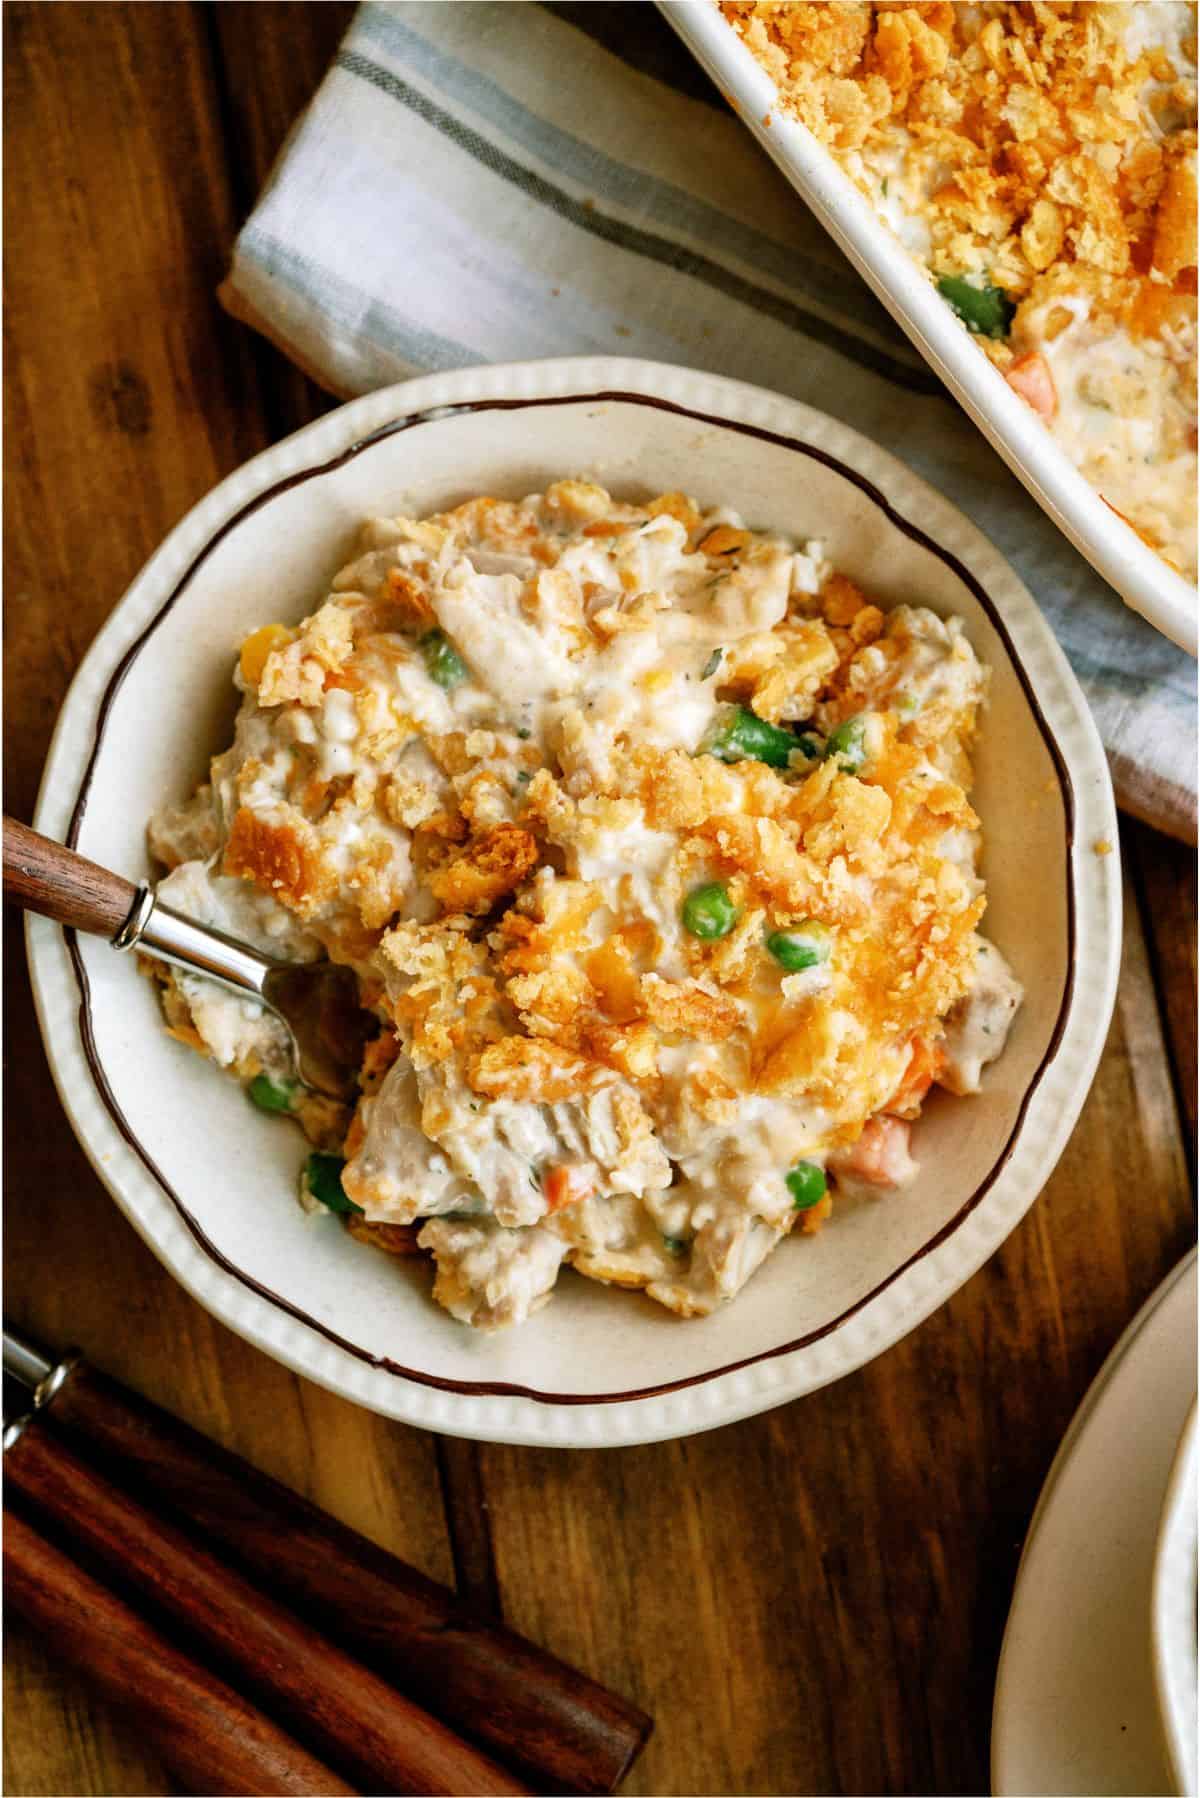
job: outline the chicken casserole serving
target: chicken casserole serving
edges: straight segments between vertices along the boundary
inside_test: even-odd
[[[723,14],[776,83],[780,106],[807,126],[861,190],[981,347],[1106,502],[1168,562],[1195,582],[1197,569],[1196,184],[1196,8],[1193,0],[830,0],[719,0]]]
[[[857,1203],[913,1179],[910,1131],[932,1085],[968,1095],[1002,1048],[1022,991],[997,949],[981,937],[980,824],[970,805],[971,751],[988,678],[959,621],[907,603],[884,613],[809,542],[799,546],[672,492],[638,505],[567,479],[520,503],[480,497],[429,519],[373,519],[323,605],[297,627],[267,623],[242,644],[235,680],[243,696],[234,739],[191,801],[159,811],[149,829],[166,902],[284,959],[330,957],[355,969],[363,1006],[377,1019],[353,1113],[295,1082],[283,1027],[253,1002],[177,968],[155,967],[169,1030],[242,1080],[257,1105],[296,1117],[314,1143],[301,1180],[305,1204],[341,1213],[353,1234],[382,1249],[433,1257],[436,1298],[460,1319],[486,1329],[521,1321],[549,1297],[561,1268],[644,1292],[681,1316],[702,1316],[735,1295],[787,1234],[816,1232],[838,1202]]]

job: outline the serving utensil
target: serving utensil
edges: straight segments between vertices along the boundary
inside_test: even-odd
[[[353,971],[325,960],[297,965],[268,957],[225,933],[200,924],[162,903],[147,883],[136,885],[5,815],[3,822],[3,891],[5,899],[76,930],[107,937],[118,953],[133,950],[213,979],[268,1008],[288,1030],[297,1078],[316,1092],[344,1101],[356,1097],[356,1076],[372,1021],[360,1005]]]
[[[103,1373],[74,1351],[56,1362],[7,1327],[3,1334],[3,1372],[27,1392],[37,1420],[4,1456],[10,1492],[27,1500],[34,1514],[122,1570],[123,1583],[146,1584],[147,1568],[172,1569],[171,1588],[201,1603],[203,1566],[179,1567],[172,1524],[208,1551],[212,1618],[206,1628],[220,1630],[227,1664],[230,1638],[220,1615],[235,1602],[238,1574],[263,1598],[286,1608],[337,1647],[456,1735],[453,1792],[479,1789],[463,1781],[481,1767],[467,1758],[467,1742],[503,1767],[515,1767],[539,1791],[601,1795],[615,1791],[649,1734],[652,1720],[636,1707],[316,1508],[307,1500]],[[290,1726],[336,1765],[351,1770],[341,1740],[354,1715],[324,1714],[326,1732],[318,1741],[307,1720],[289,1709]],[[427,1726],[404,1748],[411,1772],[419,1748],[426,1778],[430,1770]],[[114,1492],[97,1486],[96,1474],[135,1501],[137,1513],[118,1519]],[[213,1555],[229,1570],[218,1591],[210,1584]],[[264,1623],[252,1616],[245,1627],[257,1643]],[[151,1542],[151,1514],[166,1526]],[[88,1467],[86,1480],[63,1456]],[[127,1559],[137,1558],[142,1571],[124,1568]]]
[[[41,1533],[5,1499],[3,1549],[4,1600],[9,1613],[52,1640],[56,1660],[71,1665],[136,1724],[140,1737],[160,1756],[182,1792],[243,1798],[249,1792],[265,1798],[348,1798],[354,1790],[285,1733],[283,1729]]]
[[[348,1773],[357,1791],[482,1798],[522,1798],[531,1788],[454,1732],[224,1561],[211,1549],[145,1505],[66,1444],[38,1418],[23,1429],[5,1431],[5,1498],[80,1553],[81,1559],[188,1640],[240,1694],[268,1714],[320,1761]]]

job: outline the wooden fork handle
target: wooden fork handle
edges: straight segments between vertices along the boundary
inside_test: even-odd
[[[6,815],[3,820],[3,893],[5,900],[84,932],[114,937],[131,914],[138,895],[136,886]]]

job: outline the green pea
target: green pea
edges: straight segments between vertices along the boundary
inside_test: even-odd
[[[833,729],[826,738],[825,759],[835,759],[838,767],[844,771],[857,773],[867,759],[865,718],[861,714],[845,720]]]
[[[827,1190],[827,1181],[823,1168],[816,1163],[801,1160],[785,1175],[785,1182],[792,1195],[795,1210],[806,1210],[812,1208],[823,1198]]]
[[[738,911],[725,885],[719,881],[696,887],[684,900],[681,909],[683,924],[690,934],[702,940],[717,940],[729,934],[737,920]]]
[[[453,646],[441,630],[433,629],[420,639],[420,645],[427,671],[434,682],[446,690],[453,688],[467,678],[468,671],[465,664]]]
[[[746,706],[734,706],[721,714],[701,745],[701,750],[727,763],[734,763],[743,759],[754,759],[776,768],[787,768],[791,753],[800,746],[793,732],[778,727],[759,717]]]
[[[937,284],[939,292],[971,332],[993,338],[1007,338],[1016,307],[1001,288],[991,285],[977,286],[962,276],[947,275],[940,278]]]
[[[666,1252],[675,1257],[681,1257],[687,1252],[689,1245],[686,1239],[663,1234],[663,1244]]]
[[[775,960],[788,972],[799,972],[828,963],[831,951],[831,931],[817,920],[805,919],[794,930],[774,932],[767,937],[766,947]]]
[[[251,1081],[247,1090],[251,1100],[259,1109],[269,1113],[289,1113],[292,1108],[292,1101],[297,1090],[296,1083],[289,1081],[276,1083],[264,1074],[260,1074]]]
[[[306,1191],[332,1212],[340,1214],[362,1214],[363,1208],[349,1198],[344,1189],[341,1176],[346,1163],[343,1157],[331,1153],[313,1152],[308,1157],[304,1167],[303,1186]]]

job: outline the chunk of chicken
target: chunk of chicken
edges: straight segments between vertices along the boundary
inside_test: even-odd
[[[1002,1053],[1016,1012],[1023,998],[1023,988],[1000,952],[990,942],[980,938],[976,961],[976,977],[972,986],[950,1014],[942,1044],[946,1062],[937,1079],[951,1092],[961,1095],[979,1092],[982,1070]]]

